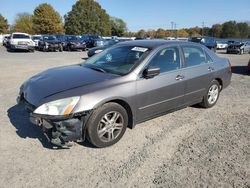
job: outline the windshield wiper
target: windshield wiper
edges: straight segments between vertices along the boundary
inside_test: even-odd
[[[89,68],[96,71],[104,73],[106,73],[108,72],[103,69],[98,67],[87,67]]]

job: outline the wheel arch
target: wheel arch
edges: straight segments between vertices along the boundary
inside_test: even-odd
[[[220,85],[220,90],[224,89],[223,88],[223,82],[221,78],[215,78],[214,80],[218,81]]]
[[[115,99],[111,99],[103,101],[96,106],[95,108],[97,108],[107,103],[112,103],[110,102],[116,103],[120,105],[126,110],[128,117],[128,127],[131,129],[133,129],[135,125],[134,118],[134,113],[131,107],[131,106],[126,100],[118,98],[113,98]]]

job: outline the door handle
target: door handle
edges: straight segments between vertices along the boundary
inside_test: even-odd
[[[184,78],[184,76],[182,75],[177,75],[176,78],[177,81],[183,80]]]
[[[213,67],[209,67],[208,70],[208,71],[212,72],[210,71],[214,71],[214,68]]]

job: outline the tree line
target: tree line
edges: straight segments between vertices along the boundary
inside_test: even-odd
[[[144,38],[148,37],[153,38],[180,37],[203,36],[211,36],[219,38],[250,38],[250,24],[247,22],[243,22],[229,21],[222,24],[215,24],[210,27],[203,27],[205,28],[198,27],[170,30],[162,29],[160,28],[156,30],[147,30],[142,29],[137,32],[129,32],[127,29],[127,25],[122,19],[110,16],[99,4],[93,0],[78,0],[72,7],[71,11],[64,15],[64,20],[61,16],[50,4],[44,3],[39,5],[34,9],[33,14],[25,13],[21,13],[17,14],[14,24],[9,27],[8,22],[0,13],[0,33],[23,32],[31,34],[51,34],[60,33],[81,35],[84,34],[96,34],[106,36],[122,36]]]
[[[127,31],[127,25],[122,19],[110,16],[99,4],[93,0],[79,0],[72,6],[72,10],[64,16],[64,22],[60,14],[48,3],[44,3],[39,5],[34,9],[33,14],[25,13],[20,13],[16,15],[15,21],[13,25],[9,25],[6,19],[0,14],[0,34],[15,32],[23,32],[31,34],[62,34],[62,33],[79,35],[86,34],[96,34],[106,36],[124,36]]]
[[[203,28],[199,27],[187,28],[176,30],[166,30],[159,28],[161,29],[153,30],[147,30],[142,29],[137,32],[128,32],[128,35],[140,38],[156,38],[177,37],[186,37],[184,38],[195,36],[209,36],[219,38],[250,38],[250,24],[247,22],[243,22],[229,21],[222,24],[215,24],[211,26],[213,27],[205,27]]]

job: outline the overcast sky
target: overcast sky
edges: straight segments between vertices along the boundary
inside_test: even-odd
[[[145,29],[154,29],[158,28],[171,29],[171,23],[172,21],[176,23],[177,28],[182,28],[198,26],[202,26],[202,21],[206,27],[216,23],[222,23],[229,20],[244,21],[250,21],[250,0],[208,0],[210,1],[202,0],[176,0],[172,1],[164,0],[97,0],[101,5],[111,16],[120,17],[126,22],[130,31],[136,31],[142,28]],[[72,6],[77,0],[0,0],[0,14],[7,18],[10,24],[14,23],[15,17],[17,13],[25,12],[32,13],[35,7],[41,3],[45,2],[51,4],[62,16],[71,10]]]

